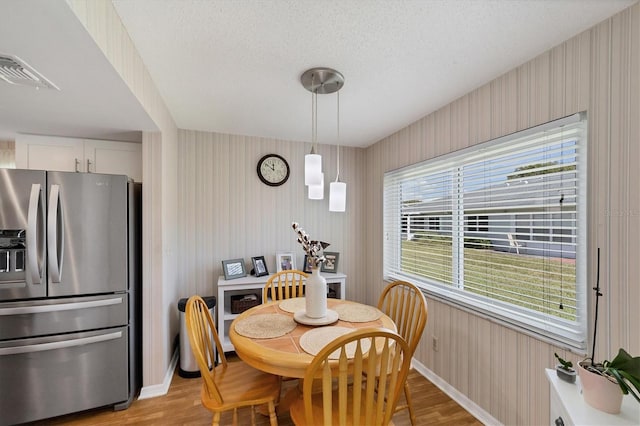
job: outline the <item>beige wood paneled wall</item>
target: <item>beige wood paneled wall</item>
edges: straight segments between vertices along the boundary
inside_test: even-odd
[[[601,247],[601,285],[605,296],[601,301],[596,355],[598,359],[615,355],[619,347],[625,347],[633,354],[640,355],[640,311],[636,306],[640,300],[640,193],[638,189],[640,175],[640,5],[636,4],[630,8],[492,81],[368,148],[366,152],[365,251],[369,264],[363,271],[372,287],[365,301],[374,303],[383,287],[382,252],[382,188],[384,172],[473,145],[580,111],[588,111],[588,201],[588,287],[595,285],[596,248]],[[548,387],[543,369],[554,365],[553,353],[557,351],[576,361],[582,357],[448,304],[429,296],[429,321],[416,355],[418,360],[504,424],[548,424]],[[432,348],[432,336],[438,337],[440,349],[436,352]],[[590,318],[593,318],[593,294],[590,290]]]
[[[269,272],[275,272],[275,254],[279,251],[289,251],[295,254],[297,268],[302,269],[304,253],[297,242],[291,223],[296,220],[313,237],[330,243],[328,250],[340,253],[338,270],[347,274],[347,296],[355,299],[366,285],[360,272],[366,264],[360,255],[361,248],[362,189],[361,171],[364,153],[362,149],[341,147],[341,181],[347,182],[347,211],[343,213],[328,212],[328,185],[336,176],[336,146],[319,145],[318,150],[322,157],[325,176],[325,200],[308,200],[304,183],[304,155],[310,151],[310,144],[263,138],[184,130],[180,130],[178,155],[179,197],[179,246],[178,261],[180,265],[179,281],[182,295],[186,297],[193,294],[217,295],[217,277],[222,274],[221,261],[227,259],[244,258],[248,273],[251,268],[251,256],[265,256]],[[258,160],[267,153],[275,153],[284,157],[290,165],[290,178],[280,187],[269,187],[259,180],[256,170]]]

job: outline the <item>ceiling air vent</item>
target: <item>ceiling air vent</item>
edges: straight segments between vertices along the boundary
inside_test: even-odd
[[[37,88],[46,88],[60,90],[58,87],[22,60],[19,57],[0,53],[0,80],[3,80],[11,84],[29,86]]]

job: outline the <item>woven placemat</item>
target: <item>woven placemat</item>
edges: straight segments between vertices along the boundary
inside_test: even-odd
[[[239,334],[246,337],[263,339],[279,337],[284,335],[295,329],[297,325],[293,318],[286,315],[273,313],[271,314],[259,314],[250,316],[237,321],[235,325],[235,331]]]
[[[306,299],[303,297],[299,298],[293,298],[282,300],[279,304],[280,309],[287,312],[294,313],[301,310],[306,309],[305,302]]]
[[[337,312],[340,320],[348,322],[368,322],[377,320],[382,316],[382,312],[376,308],[371,306],[359,304],[343,303],[332,308]]]
[[[356,329],[337,326],[330,326],[310,330],[303,334],[300,339],[300,345],[303,350],[308,353],[315,356],[326,345],[339,337],[354,331]],[[346,346],[346,350],[348,358],[352,358],[356,349],[357,342],[351,342]],[[365,354],[370,348],[370,340],[366,339],[361,341],[362,349]],[[328,356],[331,359],[339,359],[339,350],[337,350]]]

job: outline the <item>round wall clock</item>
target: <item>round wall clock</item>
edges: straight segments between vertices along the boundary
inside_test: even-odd
[[[290,171],[289,165],[285,159],[279,155],[275,154],[267,154],[260,159],[257,164],[257,173],[261,181],[267,185],[272,186],[279,186],[286,182],[289,177]]]

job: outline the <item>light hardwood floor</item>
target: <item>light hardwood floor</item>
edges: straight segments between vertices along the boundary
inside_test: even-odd
[[[155,398],[134,401],[128,409],[116,412],[108,408],[89,411],[34,423],[36,425],[123,425],[127,424],[144,425],[202,425],[211,424],[212,414],[200,405],[201,378],[186,379],[175,374],[167,395]],[[480,425],[482,424],[430,382],[414,370],[411,370],[408,378],[416,414],[416,422],[421,425],[447,424],[464,425]],[[410,425],[407,409],[393,416],[394,425]],[[238,411],[239,425],[250,425],[250,413],[247,408]],[[278,425],[287,426],[293,425],[289,415],[278,415]],[[231,424],[232,414],[229,412],[222,415],[221,424],[226,425]],[[256,423],[261,426],[269,424],[268,418],[256,414]],[[296,385],[296,381],[284,381],[283,389]]]

